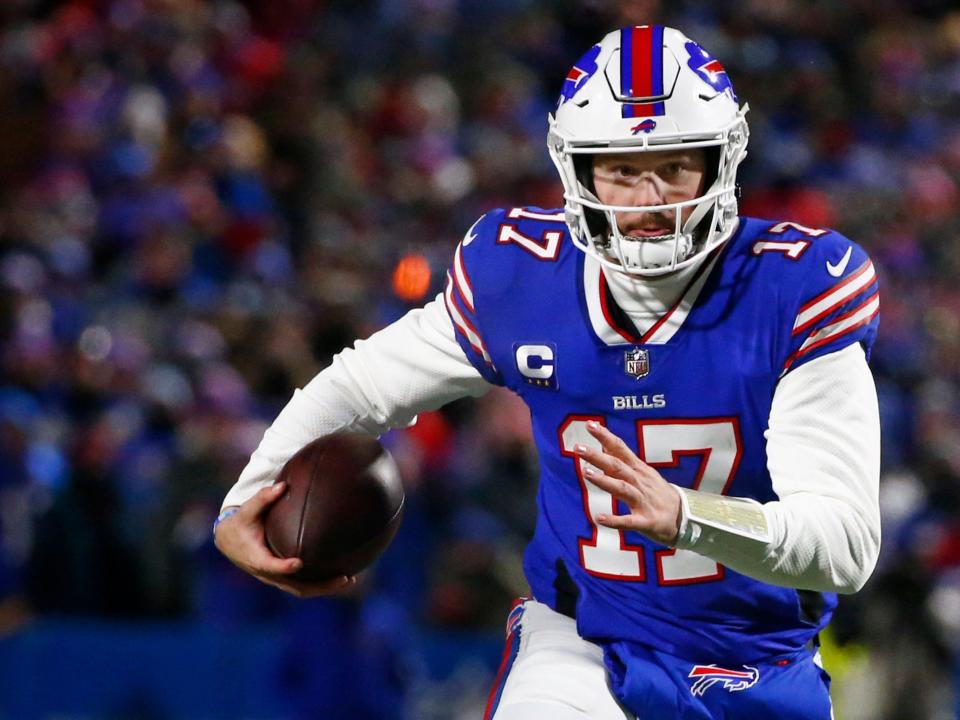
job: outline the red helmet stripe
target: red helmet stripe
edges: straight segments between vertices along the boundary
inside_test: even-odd
[[[634,97],[649,97],[653,94],[652,65],[650,61],[652,56],[652,28],[648,26],[632,27],[632,56],[631,60],[632,66],[632,85],[630,95]]]

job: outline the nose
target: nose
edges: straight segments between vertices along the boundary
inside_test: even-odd
[[[620,231],[626,235],[660,235],[668,226],[669,218],[667,212],[655,210],[636,210],[634,211],[620,211],[616,213],[616,220]],[[663,189],[658,180],[657,176],[651,173],[644,173],[637,180],[635,184],[624,193],[623,200],[625,205],[636,208],[643,207],[657,206],[665,204]]]
[[[630,204],[634,206],[654,206],[663,204],[664,200],[663,195],[655,174],[651,173],[645,173],[638,178],[637,184],[631,190],[631,200]]]

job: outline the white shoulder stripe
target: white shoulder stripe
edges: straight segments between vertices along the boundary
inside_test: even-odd
[[[808,337],[798,350],[798,355],[803,353],[814,345],[818,345],[843,334],[870,320],[879,311],[879,295],[877,292],[866,302],[850,313],[835,322],[820,329]]]
[[[868,260],[866,264],[833,288],[805,305],[797,316],[794,324],[793,333],[795,334],[807,327],[819,319],[831,313],[872,283],[877,276],[872,262]]]
[[[455,254],[454,263],[454,275],[457,288],[464,300],[468,310],[472,313],[475,312],[473,292],[462,260],[461,251],[461,244],[458,244]]]
[[[485,362],[492,365],[492,360],[485,347],[479,335],[473,327],[456,306],[453,296],[453,278],[448,274],[448,281],[445,291],[445,300],[448,312],[456,328],[465,337],[472,347],[477,353],[481,354]]]

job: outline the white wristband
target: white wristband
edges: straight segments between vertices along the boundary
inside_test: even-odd
[[[732,534],[762,543],[770,543],[771,533],[761,504],[753,499],[722,496],[675,486],[679,494],[682,508],[680,527],[676,544],[680,547],[688,547],[696,543],[705,527]]]

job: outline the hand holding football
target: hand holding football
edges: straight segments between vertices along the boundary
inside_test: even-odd
[[[352,433],[339,432],[315,440],[303,448],[286,463],[276,481],[288,484],[285,493],[269,510],[265,520],[265,539],[272,552],[282,558],[298,557],[303,561],[303,568],[294,576],[300,580],[318,582],[345,575],[352,576],[371,564],[391,542],[400,524],[404,502],[404,494],[396,464],[376,439]]]

